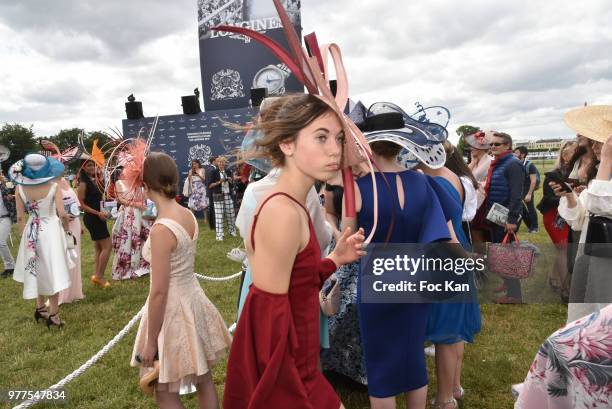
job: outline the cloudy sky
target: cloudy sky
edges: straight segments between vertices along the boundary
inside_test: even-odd
[[[586,101],[590,104],[612,104],[612,4],[607,0],[564,1],[556,0],[519,0],[499,2],[468,0],[458,1],[356,0],[302,0],[302,24],[305,33],[315,30],[321,42],[335,42],[341,46],[349,78],[351,97],[368,103],[385,100],[395,102],[411,110],[416,101],[429,105],[446,105],[453,115],[449,131],[464,123],[507,131],[517,139],[571,136],[562,120],[563,112]],[[33,124],[36,135],[52,135],[62,128],[106,129],[121,126],[126,96],[133,92],[143,103],[145,115],[175,114],[181,112],[180,97],[200,86],[196,0],[133,0],[127,1],[59,0],[52,2],[40,0],[0,1],[0,122]]]

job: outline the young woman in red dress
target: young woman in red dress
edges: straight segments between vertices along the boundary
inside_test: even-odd
[[[249,228],[247,244],[247,254],[253,273],[253,282],[235,333],[228,364],[224,396],[224,409],[250,408],[335,409],[343,407],[337,395],[318,369],[319,351],[319,306],[318,293],[323,283],[340,265],[357,260],[363,253],[363,230],[351,235],[349,230],[344,231],[334,251],[325,259],[320,259],[320,251],[311,220],[304,206],[307,194],[317,180],[327,180],[333,177],[339,169],[343,150],[344,137],[342,123],[329,106],[318,97],[306,94],[277,97],[263,113],[255,126],[263,136],[256,141],[260,152],[266,155],[274,166],[282,167],[282,174],[266,199],[262,201]]]

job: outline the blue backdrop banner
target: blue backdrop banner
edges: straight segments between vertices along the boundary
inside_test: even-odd
[[[151,151],[163,151],[175,159],[182,179],[186,176],[192,159],[198,159],[203,165],[208,163],[210,156],[227,155],[232,155],[242,142],[245,132],[232,129],[226,124],[235,124],[244,125],[251,121],[258,110],[249,108],[231,110],[207,112],[191,115],[184,114],[160,116],[152,142]],[[155,119],[150,117],[137,120],[122,120],[124,138],[132,138],[141,135],[146,138]]]

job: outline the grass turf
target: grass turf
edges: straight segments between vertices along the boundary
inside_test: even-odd
[[[55,383],[76,369],[111,340],[141,307],[148,294],[149,277],[114,283],[111,288],[103,290],[92,286],[89,277],[92,273],[92,245],[86,232],[83,242],[83,287],[86,297],[83,301],[61,306],[61,315],[67,326],[60,331],[54,328],[50,330],[33,320],[34,302],[22,300],[22,285],[10,279],[0,280],[0,304],[3,311],[0,329],[0,389],[36,390],[45,388]],[[523,380],[540,345],[547,336],[565,323],[567,308],[558,304],[536,304],[516,306],[489,305],[482,305],[483,328],[474,345],[467,345],[463,371],[463,384],[467,392],[463,407],[488,409],[513,408],[510,386]],[[147,408],[155,406],[154,401],[140,392],[137,384],[138,370],[128,365],[136,330],[135,328],[96,364],[66,387],[69,396],[67,404],[40,403],[36,408]],[[239,264],[226,258],[225,253],[240,243],[238,239],[228,239],[224,242],[215,242],[213,233],[202,224],[196,261],[196,271],[207,275],[226,276],[239,270]],[[239,279],[219,282],[200,281],[207,295],[220,311],[229,326],[235,320],[236,302]],[[335,379],[333,383],[347,409],[370,407],[366,391]],[[214,379],[221,399],[225,376],[226,364],[225,359],[213,369]],[[522,236],[537,244],[550,243],[540,218],[540,233]],[[429,357],[430,395],[435,391],[434,361]],[[195,395],[183,398],[187,407],[197,407]],[[1,407],[11,407],[15,404],[0,403]],[[12,249],[15,253],[18,246],[18,237]],[[542,190],[538,190],[535,195],[539,199]],[[390,338],[394,334],[379,334]]]

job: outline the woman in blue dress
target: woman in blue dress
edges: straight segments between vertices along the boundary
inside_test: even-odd
[[[395,407],[395,396],[405,392],[407,405],[411,408],[425,408],[428,382],[424,351],[425,334],[429,308],[429,304],[403,303],[361,303],[362,289],[360,284],[358,290],[359,321],[366,364],[370,402],[373,409]],[[448,241],[450,237],[446,217],[435,189],[433,179],[417,171],[408,170],[397,161],[398,154],[415,132],[404,129],[395,129],[393,143],[386,139],[375,141],[380,132],[365,133],[369,142],[379,171],[375,173],[377,188],[378,210],[377,227],[371,243],[384,243],[390,230],[389,243],[430,243],[440,241]],[[356,179],[356,201],[357,219],[343,219],[343,224],[363,227],[367,237],[374,226],[374,190],[371,175]],[[387,113],[389,121],[371,121],[384,129],[397,128],[397,118]],[[440,158],[443,164],[443,149]],[[403,118],[399,115],[400,124]],[[407,142],[398,145],[399,141]]]
[[[473,343],[474,335],[480,331],[481,325],[481,317],[478,303],[437,303],[431,305],[427,327],[426,338],[436,346],[436,364],[437,386],[436,401],[439,407],[446,408],[454,408],[457,404],[455,399],[461,399],[464,393],[461,383],[461,369],[465,342]],[[422,163],[419,167],[426,174],[432,177],[442,191],[453,199],[444,201],[443,206],[445,212],[452,222],[451,233],[453,240],[459,242],[466,251],[470,248],[470,243],[462,227],[462,221],[463,205],[465,193],[459,176],[447,168],[432,169]],[[445,142],[446,158],[454,157],[453,152],[454,147]],[[464,172],[468,173],[469,169],[465,166]]]

